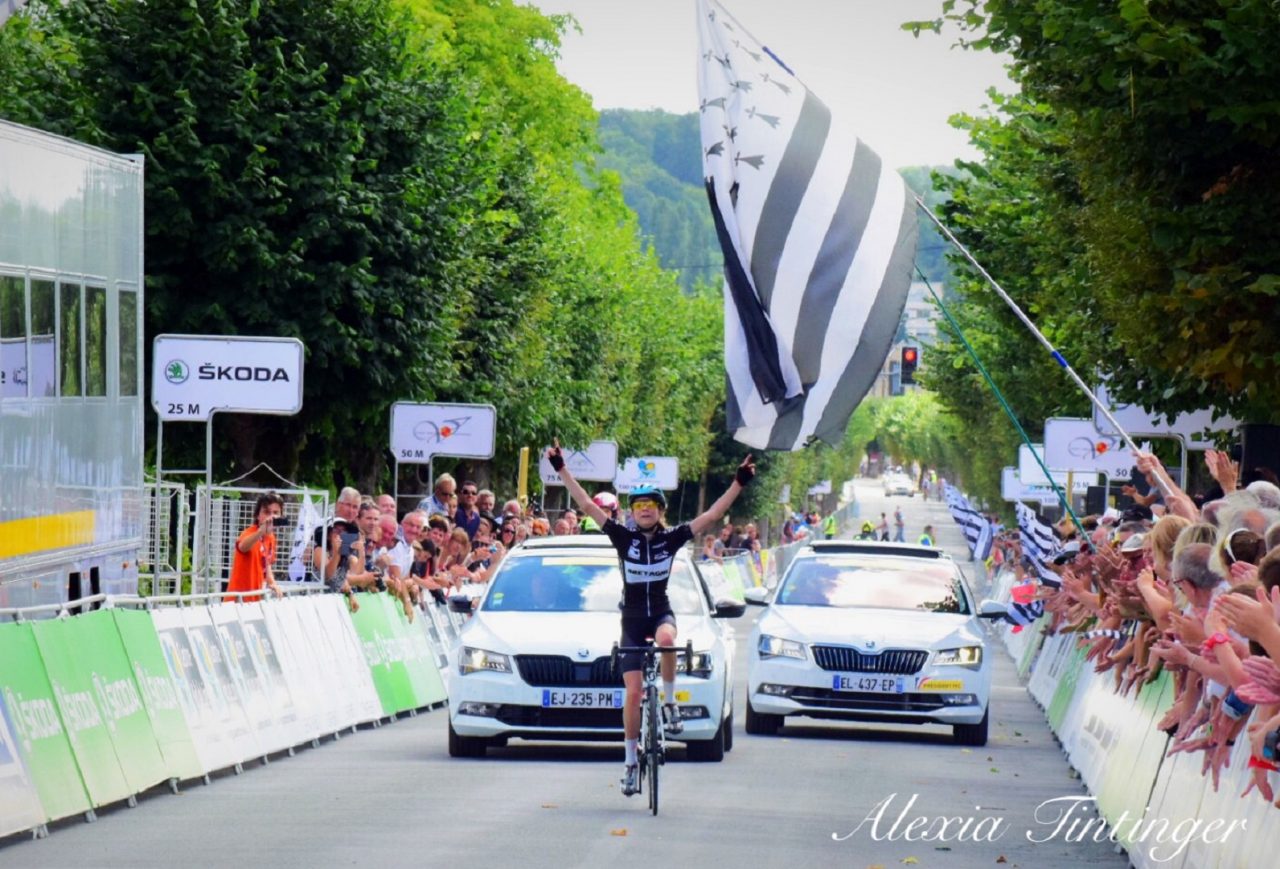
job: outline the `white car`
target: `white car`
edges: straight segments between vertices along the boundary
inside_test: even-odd
[[[988,707],[991,673],[977,608],[961,571],[950,558],[933,549],[900,544],[856,544],[830,542],[813,544],[794,558],[753,631],[750,643],[746,731],[753,734],[775,734],[788,716],[875,722],[950,724],[956,743],[985,746],[988,736]],[[984,602],[982,618],[994,618],[1005,611],[998,603]],[[748,589],[748,601],[764,603],[763,594]]]
[[[458,637],[451,660],[457,662],[449,683],[449,752],[453,757],[476,757],[514,737],[529,740],[622,740],[622,675],[611,668],[612,647],[619,641],[622,582],[617,554],[602,534],[530,539],[508,555]],[[675,560],[668,590],[678,625],[678,646],[693,642],[692,672],[686,672],[682,652],[676,682],[676,700],[681,710],[683,732],[675,739],[684,743],[690,760],[719,761],[732,746],[733,631],[717,619],[741,616],[745,605],[727,601],[716,606],[687,552],[681,551]]]
[[[891,472],[883,476],[883,487],[885,496],[902,495],[914,497],[915,487],[910,477],[903,473]]]

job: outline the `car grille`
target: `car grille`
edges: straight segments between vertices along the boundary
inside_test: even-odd
[[[798,687],[788,697],[796,702],[808,707],[815,707],[837,711],[855,711],[930,712],[942,708],[944,704],[939,695],[919,693],[891,694],[853,692],[836,692],[829,689]]]
[[[612,672],[610,656],[601,657],[589,662],[576,662],[566,656],[544,655],[516,655],[515,659],[521,677],[528,685],[536,687],[621,687],[623,683],[621,674]]]
[[[495,717],[504,724],[510,727],[612,728],[622,729],[622,709],[595,709],[553,708],[508,704],[500,707]]]
[[[928,655],[927,651],[919,650],[889,649],[877,654],[867,654],[853,648],[840,646],[814,645],[813,650],[815,661],[822,669],[830,671],[871,673],[895,675],[908,675],[916,673],[923,667]]]

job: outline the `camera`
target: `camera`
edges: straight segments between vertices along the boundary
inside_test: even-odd
[[[340,532],[341,547],[340,548],[340,554],[344,557],[351,555],[353,545],[359,541],[360,536],[358,532]]]

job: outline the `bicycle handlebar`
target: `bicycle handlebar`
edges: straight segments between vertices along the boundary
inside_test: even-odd
[[[642,653],[646,658],[662,653],[685,652],[685,673],[692,674],[693,652],[692,640],[688,640],[684,647],[672,646],[661,646],[650,644],[639,646],[621,646],[615,642],[612,649],[611,658],[611,666],[616,667],[619,654],[624,653]]]

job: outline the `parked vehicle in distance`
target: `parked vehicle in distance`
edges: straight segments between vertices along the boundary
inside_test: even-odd
[[[906,495],[913,498],[916,491],[914,483],[907,474],[896,471],[892,471],[885,474],[882,481],[885,496]]]

